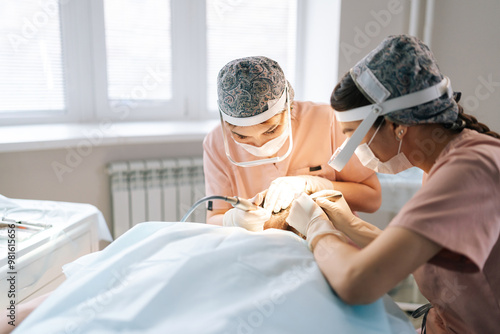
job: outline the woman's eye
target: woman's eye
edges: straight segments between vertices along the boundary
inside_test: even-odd
[[[276,131],[278,127],[275,128],[264,133],[267,135],[270,134],[274,134]]]
[[[238,139],[242,139],[242,140],[247,138],[247,136],[240,135],[238,134],[234,134],[236,135]]]

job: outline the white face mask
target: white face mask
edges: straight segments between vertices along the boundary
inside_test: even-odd
[[[375,155],[369,146],[373,140],[379,129],[382,124],[382,122],[376,130],[374,134],[370,140],[368,144],[364,143],[356,148],[355,153],[362,164],[366,167],[375,171],[375,172],[387,174],[396,174],[405,170],[413,166],[407,158],[403,152],[401,152],[402,138],[399,145],[398,154],[389,160],[385,162],[381,162]]]
[[[247,144],[241,143],[233,139],[235,142],[237,144],[251,154],[258,157],[268,157],[272,156],[278,152],[285,143],[289,136],[289,127],[288,124],[282,134],[259,147]]]

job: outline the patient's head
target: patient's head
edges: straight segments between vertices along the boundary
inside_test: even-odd
[[[291,226],[286,222],[286,218],[288,217],[290,211],[290,207],[288,208],[280,211],[276,213],[272,213],[271,217],[264,225],[264,230],[272,228],[286,230],[290,231],[296,234],[305,239],[305,236],[303,235],[294,228]]]
[[[304,239],[306,239],[306,237],[294,228],[287,223],[286,220],[290,212],[291,205],[286,209],[282,210],[276,213],[273,212],[270,219],[264,224],[264,230],[272,228],[286,230],[290,231],[298,235]],[[335,201],[342,195],[340,192],[332,190],[324,190],[308,195],[314,200],[317,198],[322,197],[331,201]],[[262,202],[262,207],[264,204]]]

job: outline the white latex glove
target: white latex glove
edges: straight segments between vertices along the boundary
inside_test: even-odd
[[[271,212],[263,208],[260,207],[256,210],[249,211],[245,211],[235,208],[231,209],[226,212],[223,217],[223,226],[235,226],[242,227],[250,231],[256,232],[263,231],[264,224],[269,220],[271,216]]]
[[[369,244],[373,240],[382,232],[379,228],[365,221],[353,214],[345,200],[344,196],[339,197],[335,197],[331,200],[328,200],[327,197],[331,191],[321,191],[314,194],[310,197],[317,197],[316,202],[324,211],[336,229],[343,233],[350,238],[355,245],[362,248]]]
[[[327,234],[331,234],[339,236],[344,242],[348,242],[344,234],[337,230],[330,221],[324,211],[306,194],[302,193],[294,202],[291,207],[290,212],[286,220],[287,223],[304,235],[306,235],[306,239],[312,250],[313,241],[318,237]]]
[[[327,189],[333,190],[333,183],[328,179],[316,176],[304,175],[302,176],[291,176],[278,178],[271,183],[266,195],[264,207],[273,212],[279,212],[280,210],[288,208],[294,199],[298,197],[301,193],[305,192],[309,194],[322,190]]]
[[[262,206],[261,205],[265,198],[267,192],[267,188],[265,191],[258,193],[252,198],[249,199],[251,202],[258,206]]]
[[[326,200],[325,196],[327,196],[332,192],[326,191],[321,191],[314,194],[314,197],[316,197],[316,202],[324,211],[327,215],[329,219],[338,229],[343,230],[347,227],[352,225],[360,219],[353,214],[343,195],[335,201]]]

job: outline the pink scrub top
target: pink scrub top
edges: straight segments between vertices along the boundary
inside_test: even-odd
[[[250,198],[269,187],[272,181],[279,177],[299,175],[313,175],[325,177],[333,181],[340,181],[361,182],[375,173],[361,165],[357,158],[353,157],[341,172],[337,172],[329,166],[328,162],[336,148],[342,144],[346,137],[342,132],[335,118],[332,108],[328,105],[294,101],[293,105],[292,119],[293,148],[291,154],[282,162],[251,167],[240,167],[231,163],[226,156],[223,141],[222,131],[220,125],[210,132],[203,141],[204,155],[203,159],[205,179],[206,195],[239,196],[245,198]],[[213,201],[213,210],[230,209],[231,205],[222,201]],[[240,155],[236,158],[243,160],[251,158],[251,154],[239,147],[237,151]],[[288,148],[288,139],[278,153],[282,156]],[[237,146],[232,138],[228,138],[228,145]]]
[[[400,226],[411,230],[442,246],[443,250],[428,262],[415,271],[414,276],[421,292],[434,306],[430,311],[427,321],[433,321],[436,327],[442,329],[437,333],[500,333],[500,141],[500,140],[465,128],[460,134],[449,143],[441,153],[430,171],[423,186],[391,222],[389,226]],[[433,149],[429,142],[422,145],[422,149]]]

